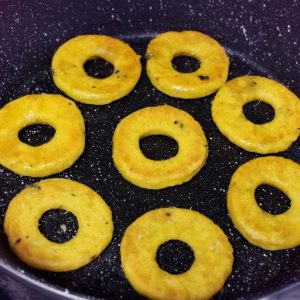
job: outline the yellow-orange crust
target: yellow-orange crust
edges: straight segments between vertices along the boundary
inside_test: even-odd
[[[113,136],[113,158],[115,165],[123,177],[132,183],[140,187],[150,189],[160,189],[171,186],[178,185],[190,180],[196,174],[197,174],[205,163],[208,153],[208,147],[206,138],[200,124],[190,115],[186,112],[167,105],[148,107],[141,109],[124,118],[118,125]],[[151,135],[163,135],[168,136],[176,140],[178,144],[178,152],[175,156],[165,160],[158,161],[149,159],[144,156],[139,146],[139,142],[142,138]]]
[[[155,87],[162,92],[170,96],[185,99],[191,99],[203,97],[211,94],[218,90],[226,81],[228,76],[229,60],[225,51],[217,41],[210,37],[202,33],[194,31],[183,31],[181,32],[166,32],[161,34],[156,37],[149,43],[146,54],[147,62],[146,68],[148,76]],[[184,55],[192,57],[200,61],[200,68],[193,72],[189,73],[182,73],[175,70],[172,65],[172,61],[175,57]]]
[[[248,151],[262,154],[273,153],[287,150],[290,145],[299,137],[300,117],[300,105],[298,97],[280,83],[260,76],[243,76],[234,79],[228,82],[220,89],[216,95],[212,105],[212,118],[223,135],[228,138],[231,142]],[[259,100],[269,104],[275,109],[275,116],[273,120],[264,124],[255,124],[247,119],[243,112],[243,106],[247,103],[255,100]]]
[[[108,104],[129,94],[135,86],[139,79],[141,72],[141,67],[140,58],[129,45],[115,38],[103,35],[81,35],[69,40],[59,47],[55,53],[52,62],[52,67],[53,79],[58,88],[72,98],[80,102],[88,104],[101,105]],[[114,67],[114,73],[109,77],[102,79],[91,77],[87,75],[83,67],[85,62],[98,57],[110,62]]]
[[[77,160],[84,150],[85,144],[85,130],[84,121],[81,113],[74,102],[59,95],[41,94],[36,95],[28,95],[15,100],[5,105],[0,111],[0,164],[19,175],[35,177],[42,177],[61,172],[71,166]],[[55,134],[52,139],[48,142],[39,146],[34,146],[21,142],[18,136],[20,130],[30,125],[43,124],[52,126],[55,130]]]
[[[147,298],[154,299],[190,300],[197,299],[208,299],[221,289],[232,270],[233,258],[233,251],[232,247],[223,231],[207,217],[195,211],[186,209],[174,208],[160,208],[146,213],[133,222],[126,230],[121,242],[121,257],[122,267],[126,277],[136,291]],[[179,240],[188,244],[193,250],[195,259],[190,269],[183,273],[174,275],[162,270],[159,266],[156,260],[156,253],[159,246],[170,240]]]
[[[58,272],[74,270],[83,266],[94,260],[107,246],[112,239],[113,231],[113,224],[111,211],[101,196],[87,186],[77,182],[65,179],[48,179],[27,187],[14,197],[10,203],[5,216],[4,225],[4,230],[7,235],[10,246],[14,253],[25,263],[32,267],[45,270]],[[78,223],[78,230],[76,235],[70,240],[64,243],[57,243],[49,241],[38,229],[40,219],[45,212],[52,209],[63,209],[72,213],[76,216]]]
[[[252,160],[239,167],[232,176],[229,187],[227,197],[227,203],[229,214],[233,222],[242,235],[251,243],[267,250],[278,250],[291,248],[300,245],[300,201],[299,197],[300,193],[300,166],[291,160],[280,157],[268,156],[270,157],[263,157]],[[285,212],[281,214],[275,215],[270,214],[261,209],[258,205],[255,198],[255,191],[258,186],[264,184],[270,185],[284,192],[289,198],[291,202],[290,208]]]

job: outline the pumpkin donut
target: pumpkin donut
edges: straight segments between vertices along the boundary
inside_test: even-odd
[[[53,79],[58,88],[66,94],[77,101],[88,104],[102,105],[110,103],[127,95],[135,86],[140,76],[141,70],[140,58],[129,45],[118,39],[103,35],[82,35],[71,39],[60,46],[54,55],[52,62],[52,67]],[[110,63],[114,66],[114,73],[109,77],[102,79],[94,78],[87,75],[83,67],[85,62],[99,56]]]
[[[121,242],[121,257],[122,267],[126,277],[136,291],[147,298],[154,299],[172,299],[176,300],[193,299],[209,299],[222,288],[226,280],[232,271],[233,259],[233,251],[232,247],[223,231],[208,218],[194,210],[175,208],[162,208],[147,212],[132,223],[126,230]],[[195,259],[190,269],[183,273],[179,274],[171,274],[160,268],[156,260],[156,254],[159,246],[170,240],[178,240],[188,244],[193,250]]]
[[[71,180],[54,178],[56,179],[48,179],[27,187],[14,197],[10,203],[5,215],[4,226],[5,233],[7,234],[10,246],[14,253],[24,262],[30,266],[36,268],[51,271],[60,272],[73,270],[81,267],[91,262],[103,251],[112,239],[113,229],[113,224],[111,211],[101,196],[87,186]],[[74,214],[78,222],[78,230],[75,236],[70,240],[64,243],[56,243],[49,240],[39,231],[39,220],[45,212],[52,209],[63,209]]]
[[[227,80],[229,65],[229,60],[225,51],[216,40],[202,33],[194,31],[185,31],[181,32],[169,32],[163,33],[151,40],[148,46],[146,55],[147,63],[146,67],[148,76],[155,87],[162,92],[170,96],[185,99],[191,99],[204,97],[213,93],[219,89]],[[172,60],[178,56],[190,56],[200,61],[200,68],[193,72],[189,73],[182,73],[175,70],[172,65]]]
[[[231,142],[248,151],[262,154],[273,153],[287,150],[290,145],[299,137],[300,117],[300,102],[296,95],[279,83],[270,79],[258,76],[242,76],[229,81],[220,89],[216,95],[212,105],[212,116],[215,123],[223,135],[228,138]],[[273,120],[267,123],[261,124],[256,124],[248,120],[243,113],[243,106],[248,103],[255,100],[259,100],[271,105],[275,111],[275,116]]]
[[[257,158],[250,161],[239,167],[232,176],[229,187],[227,197],[227,203],[229,214],[236,227],[245,238],[251,243],[267,250],[278,250],[291,248],[300,245],[300,224],[299,220],[300,212],[300,166],[291,160],[280,157],[270,156]],[[270,214],[260,208],[257,203],[255,197],[255,191],[258,185],[266,184],[277,188],[286,194],[289,198],[291,202],[290,208],[285,212],[281,214],[275,215]]]
[[[85,144],[85,130],[84,121],[81,113],[74,102],[59,95],[40,94],[38,95],[28,95],[15,100],[5,105],[0,111],[0,164],[19,175],[35,177],[42,177],[61,172],[69,167],[77,160],[84,150]],[[32,146],[23,142],[19,139],[18,134],[23,128],[35,124],[44,124],[52,126],[55,130],[55,134],[50,141],[39,146]]]
[[[160,189],[171,186],[178,185],[190,180],[196,174],[200,171],[206,160],[208,153],[208,144],[200,124],[190,115],[184,111],[178,109],[167,105],[152,107],[147,107],[137,111],[124,118],[118,125],[113,136],[113,158],[115,165],[123,177],[132,183],[140,187],[150,189]],[[158,161],[149,159],[143,155],[139,146],[139,142],[142,138],[151,135],[163,135],[168,136],[176,140],[178,144],[178,152],[175,156],[165,160]]]

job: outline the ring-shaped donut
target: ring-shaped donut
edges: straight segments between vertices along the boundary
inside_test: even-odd
[[[27,187],[14,197],[10,203],[5,215],[4,228],[6,234],[11,248],[16,255],[25,263],[35,268],[51,271],[60,272],[73,270],[81,267],[93,261],[106,247],[112,239],[113,229],[112,212],[101,196],[87,186],[71,180],[54,178],[42,181]],[[39,220],[45,212],[52,209],[62,209],[71,212],[77,218],[78,224],[78,230],[75,236],[70,240],[64,243],[56,243],[49,240],[39,231]]]
[[[229,60],[225,51],[217,41],[210,37],[202,33],[194,31],[185,31],[181,32],[167,32],[159,35],[149,42],[146,55],[147,63],[146,67],[148,76],[155,87],[162,92],[170,96],[185,99],[191,99],[203,97],[211,94],[218,90],[226,81],[228,76]],[[200,63],[200,68],[193,72],[189,73],[184,73],[176,71],[172,65],[172,60],[178,56],[189,56],[197,59]]]
[[[300,212],[300,166],[291,160],[280,157],[269,156],[271,157],[263,157],[252,160],[239,167],[232,176],[229,187],[227,197],[227,203],[229,214],[236,227],[245,238],[251,243],[262,248],[269,250],[278,250],[291,248],[300,245],[300,224],[299,220]],[[289,198],[291,202],[290,208],[285,212],[281,214],[275,215],[270,214],[260,208],[255,199],[255,191],[258,185],[266,184],[274,187],[285,193]]]
[[[167,105],[148,107],[141,109],[127,116],[118,124],[113,137],[113,158],[115,165],[123,177],[132,183],[140,187],[150,189],[160,189],[171,186],[178,185],[190,180],[193,176],[199,172],[206,160],[208,153],[208,147],[206,138],[200,124],[190,115],[186,112]],[[139,146],[139,142],[142,138],[151,135],[164,135],[172,138],[176,140],[178,144],[178,153],[174,156],[168,159],[159,161],[148,159],[142,152]]]
[[[248,151],[263,154],[285,151],[299,136],[300,118],[300,103],[297,96],[284,86],[277,82],[260,76],[242,76],[227,82],[217,93],[212,105],[212,116],[215,123],[223,135],[233,143]],[[248,120],[243,113],[243,106],[248,103],[257,100],[271,105],[275,111],[275,116],[273,120],[267,123],[261,124],[256,124]]]
[[[84,150],[85,144],[85,131],[84,120],[80,111],[77,107],[74,102],[59,95],[41,94],[36,95],[28,95],[17,99],[5,105],[0,111],[0,164],[19,175],[35,177],[42,177],[61,172],[69,167],[77,160]],[[18,134],[23,128],[35,124],[44,124],[52,126],[55,130],[55,134],[50,141],[39,146],[32,146],[23,142],[19,139]]]
[[[80,102],[88,104],[101,105],[110,103],[125,96],[132,91],[139,79],[141,72],[141,67],[140,58],[129,45],[118,39],[103,35],[82,35],[69,40],[59,47],[55,53],[52,62],[52,68],[53,78],[55,83],[59,89],[72,98]],[[114,72],[111,76],[101,79],[95,78],[87,75],[83,67],[85,62],[98,57],[110,62],[114,67]]]
[[[232,270],[233,258],[233,249],[227,237],[221,229],[208,218],[198,212],[187,209],[173,208],[162,208],[150,211],[135,220],[126,230],[121,242],[121,257],[122,267],[126,277],[136,291],[147,298],[154,299],[176,299],[180,300],[189,299],[207,299],[211,297],[221,289]],[[159,246],[170,240],[179,240],[188,244],[192,249],[194,253],[195,259],[190,269],[183,273],[179,274],[171,274],[161,269],[156,260],[156,254]]]

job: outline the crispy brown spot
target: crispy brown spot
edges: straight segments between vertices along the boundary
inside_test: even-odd
[[[21,242],[21,238],[18,238],[15,243],[16,244],[20,243]]]
[[[209,80],[209,76],[201,75],[197,76],[202,80],[204,81]]]
[[[175,124],[177,125],[177,123],[180,127],[181,128],[185,127],[184,126],[182,122],[175,120],[174,123]]]

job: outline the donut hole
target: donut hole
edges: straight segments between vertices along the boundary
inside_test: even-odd
[[[171,274],[181,274],[189,270],[193,263],[195,259],[194,252],[192,248],[186,243],[179,240],[170,240],[160,245],[156,253],[156,260],[160,268],[165,271]]]
[[[175,56],[172,61],[172,65],[175,70],[182,73],[190,73],[194,72],[200,68],[200,61],[197,59],[191,56],[183,55],[177,55],[179,56]]]
[[[275,111],[273,107],[269,104],[259,100],[253,100],[253,101],[246,103],[243,107],[243,112],[245,117],[250,121],[256,124],[264,124],[269,122],[273,120],[275,116]]]
[[[39,146],[48,142],[52,139],[56,131],[53,127],[45,124],[33,124],[35,125],[30,125],[25,127],[19,131],[18,136],[21,142],[25,143],[32,146]]]
[[[114,65],[104,59],[103,59],[99,57],[95,57],[97,58],[92,58],[88,60],[84,63],[83,67],[85,71],[88,76],[100,79],[102,79],[106,78],[110,76],[114,73]]]
[[[152,160],[166,160],[170,158],[175,156],[178,152],[178,144],[176,140],[170,137],[163,135],[152,135],[144,137],[139,141],[139,145],[142,152],[145,156],[146,157]]]
[[[268,185],[260,185],[256,188],[255,193],[255,197],[256,201],[260,208],[267,212],[267,213],[275,215],[281,214],[285,212],[290,208],[291,204],[291,202],[289,198],[283,192],[276,188],[272,186]]]
[[[78,229],[78,222],[76,216],[70,212],[63,209],[52,209],[45,212],[42,216],[39,221],[39,229],[42,234],[49,240],[53,242],[59,243],[63,243],[68,241],[72,239],[77,233]]]

